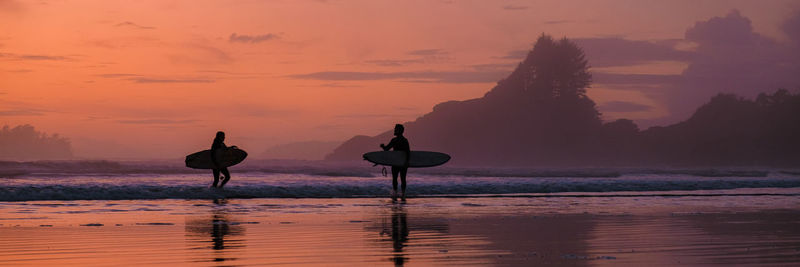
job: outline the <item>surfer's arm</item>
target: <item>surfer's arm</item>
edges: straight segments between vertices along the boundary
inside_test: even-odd
[[[388,143],[390,144],[386,145],[381,144],[381,148],[385,151],[387,151],[394,147],[396,142],[395,139],[393,139]]]

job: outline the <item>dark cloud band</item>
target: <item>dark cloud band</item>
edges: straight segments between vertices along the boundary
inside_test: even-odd
[[[291,75],[287,77],[298,79],[320,80],[331,81],[361,81],[384,80],[403,80],[415,82],[461,83],[488,83],[495,82],[507,75],[507,71],[489,71],[483,72],[475,71],[453,72],[358,72],[345,72],[329,71],[327,72],[319,72],[304,74]]]
[[[233,32],[229,37],[229,42],[234,43],[249,43],[253,44],[273,40],[279,39],[280,37],[279,35],[271,33],[260,35],[239,35]]]

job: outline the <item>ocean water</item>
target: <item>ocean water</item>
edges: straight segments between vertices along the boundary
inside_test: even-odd
[[[313,162],[285,164],[244,164],[231,168],[233,179],[224,189],[208,188],[212,181],[210,171],[185,169],[178,163],[104,162],[44,162],[22,163],[0,162],[0,266],[252,266],[275,265],[331,266],[638,266],[712,265],[720,266],[798,266],[800,256],[800,171],[777,169],[675,169],[600,169],[447,168],[411,169],[408,179],[409,200],[396,202],[388,199],[392,178],[382,176],[382,168],[365,164],[331,165]]]
[[[201,199],[240,198],[382,198],[389,195],[391,188],[391,177],[384,177],[381,167],[372,167],[367,164],[355,165],[317,165],[313,162],[298,164],[244,164],[230,168],[233,178],[224,189],[208,188],[213,180],[210,170],[193,170],[171,163],[122,163],[105,161],[0,163],[0,201],[69,200]],[[408,197],[486,197],[509,196],[521,197],[592,196],[620,196],[657,195],[661,196],[754,194],[759,195],[791,195],[800,190],[800,172],[793,170],[765,169],[565,169],[461,168],[433,168],[429,169],[410,169],[408,177]]]

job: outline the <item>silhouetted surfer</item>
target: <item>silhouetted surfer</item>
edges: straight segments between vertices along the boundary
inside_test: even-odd
[[[225,137],[225,133],[221,131],[218,131],[214,139],[210,150],[211,152],[211,159],[215,167],[212,170],[214,176],[214,180],[213,187],[217,187],[222,188],[230,179],[230,174],[227,167],[219,167],[216,157],[216,153],[215,153],[217,149],[224,149],[228,147],[223,143]],[[218,185],[221,172],[224,176],[221,184]]]
[[[406,158],[404,166],[392,166],[391,169],[393,180],[392,198],[396,200],[397,194],[397,179],[399,174],[401,178],[401,198],[405,200],[406,181],[410,152],[410,146],[408,140],[403,136],[404,126],[400,124],[396,124],[394,130],[395,137],[390,141],[388,145],[380,144],[380,147],[385,151],[392,149],[395,151],[405,151]]]

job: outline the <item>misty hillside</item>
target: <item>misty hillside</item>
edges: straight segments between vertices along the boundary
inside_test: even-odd
[[[800,96],[779,91],[773,95],[762,95],[755,101],[749,101],[730,95],[719,95],[702,107],[687,121],[664,127],[654,127],[642,132],[634,122],[624,119],[603,124],[594,102],[585,93],[592,82],[583,50],[567,39],[555,40],[543,34],[516,69],[481,98],[437,104],[431,112],[412,122],[405,123],[406,133],[413,150],[443,151],[452,155],[454,164],[534,166],[568,166],[645,165],[788,165],[800,163],[799,119],[800,115]],[[331,160],[358,160],[364,152],[379,150],[378,145],[392,139],[391,130],[373,137],[356,136],[342,144],[325,158]]]
[[[654,154],[648,157],[643,156],[646,151],[636,150],[631,151],[641,154],[638,157],[654,162],[665,162],[686,165],[752,165],[775,166],[797,166],[800,162],[800,94],[792,94],[782,89],[772,94],[761,94],[754,100],[749,100],[730,94],[719,94],[702,106],[686,121],[666,127],[653,127],[641,133],[635,143],[643,145]]]
[[[66,139],[56,134],[50,135],[37,131],[32,125],[21,125],[14,127],[4,126],[0,131],[0,160],[19,161],[46,159],[67,159],[72,157],[72,151],[70,142]]]

